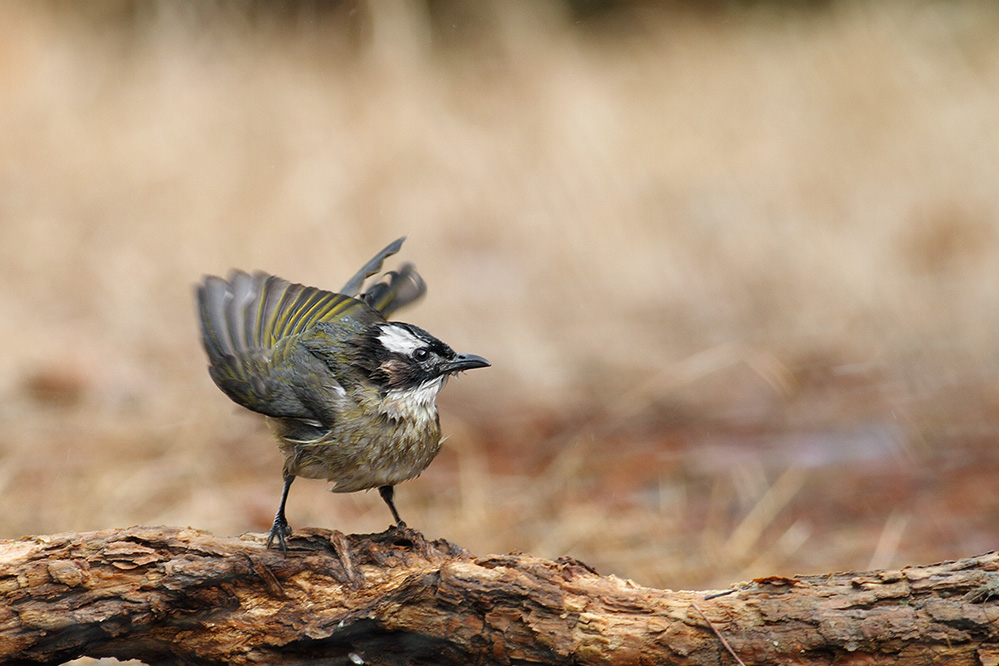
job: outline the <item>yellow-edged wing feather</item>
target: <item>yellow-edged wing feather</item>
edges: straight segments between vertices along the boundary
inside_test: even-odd
[[[273,416],[323,420],[324,413],[333,413],[326,407],[342,396],[343,391],[329,365],[318,359],[301,343],[303,339],[320,336],[323,347],[332,350],[365,327],[380,321],[399,308],[419,298],[425,291],[425,284],[411,264],[388,273],[361,294],[365,281],[380,270],[385,258],[399,251],[404,238],[400,238],[387,246],[361,268],[344,286],[344,293],[336,293],[298,284],[264,273],[231,272],[228,280],[209,275],[198,289],[199,312],[204,346],[210,359],[210,374],[217,385],[236,402],[252,410]],[[337,324],[320,330],[316,326],[324,323]]]

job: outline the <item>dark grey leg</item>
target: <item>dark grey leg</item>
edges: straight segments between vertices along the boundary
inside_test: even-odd
[[[285,507],[289,490],[292,483],[295,477],[292,475],[284,476],[284,485],[279,507],[268,535],[267,543],[267,547],[270,548],[275,540],[277,540],[279,547],[286,556],[287,553],[286,540],[291,534],[291,529],[287,522],[285,515]]]
[[[379,487],[379,492],[382,498],[387,504],[398,527],[405,527],[405,524],[400,517],[393,502],[394,494],[394,486],[386,485]]]

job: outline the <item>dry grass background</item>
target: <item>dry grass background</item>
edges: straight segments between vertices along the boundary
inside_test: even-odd
[[[441,399],[446,448],[422,478],[399,487],[397,502],[409,524],[482,553],[517,549],[551,557],[567,554],[649,586],[716,587],[747,576],[897,565],[968,555],[999,547],[999,326],[999,12],[988,2],[833,3],[817,10],[776,11],[772,5],[709,11],[640,5],[615,13],[580,17],[551,2],[423,3],[396,0],[277,12],[241,5],[21,2],[0,5],[0,537],[140,524],[185,524],[225,534],[267,530],[280,490],[280,457],[260,420],[238,410],[210,383],[196,332],[191,287],[202,274],[257,267],[315,286],[337,287],[373,252],[398,235],[430,285],[429,297],[402,317],[495,364],[448,386]],[[329,495],[321,482],[299,481],[288,504],[291,523],[369,532],[386,528],[389,516],[376,494]]]

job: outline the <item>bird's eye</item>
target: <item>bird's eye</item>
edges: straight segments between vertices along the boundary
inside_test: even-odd
[[[419,348],[414,351],[412,355],[415,360],[421,362],[425,361],[429,358],[430,354],[429,350],[426,348]]]

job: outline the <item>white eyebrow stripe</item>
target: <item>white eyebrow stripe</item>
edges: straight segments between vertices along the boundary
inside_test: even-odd
[[[409,355],[418,348],[424,345],[424,342],[419,339],[406,329],[395,326],[385,326],[382,329],[378,339],[386,350],[405,355]]]

